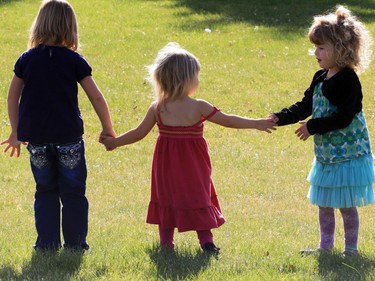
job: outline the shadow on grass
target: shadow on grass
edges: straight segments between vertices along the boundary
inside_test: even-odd
[[[212,256],[214,255],[207,254],[201,251],[198,251],[194,253],[186,251],[180,250],[169,250],[163,249],[155,245],[146,251],[148,252],[152,262],[155,266],[157,271],[157,275],[159,279],[166,280],[178,280],[193,279],[197,276],[208,267],[211,259],[216,257]]]
[[[22,0],[0,0],[0,6],[3,5],[8,4],[12,2],[18,2]]]
[[[82,260],[82,255],[83,254],[69,251],[62,251],[58,253],[52,252],[47,252],[43,253],[39,252],[33,252],[32,256],[30,261],[24,263],[20,271],[10,266],[0,265],[0,280],[65,280],[70,280],[79,270]]]
[[[184,7],[188,8],[179,13],[180,23],[181,30],[202,30],[207,27],[212,29],[219,28],[223,25],[241,22],[270,27],[274,27],[279,31],[286,33],[296,33],[305,32],[310,25],[314,15],[321,14],[333,9],[338,4],[337,0],[282,0],[267,0],[263,1],[255,0],[235,0],[231,1],[225,0],[175,0],[173,7]],[[375,2],[372,0],[345,0],[345,5],[349,7],[356,16],[366,23],[375,21]],[[194,17],[194,15],[205,15],[202,17]]]
[[[367,280],[375,280],[375,260],[370,259],[363,255],[348,257],[343,257],[340,253],[336,253],[332,255],[325,254],[317,256],[319,274],[323,280],[354,280],[358,281]]]

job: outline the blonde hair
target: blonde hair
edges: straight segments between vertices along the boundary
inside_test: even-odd
[[[174,100],[187,95],[189,90],[190,90],[193,79],[199,74],[200,68],[200,64],[198,59],[193,54],[182,48],[176,43],[173,42],[169,43],[159,51],[154,63],[148,67],[149,75],[148,79],[153,86],[159,104],[163,104],[167,100]]]
[[[337,66],[341,68],[350,67],[359,73],[364,71],[370,65],[372,52],[371,50],[372,40],[369,32],[366,28],[346,7],[339,5],[336,9],[335,13],[324,15],[315,16],[313,23],[309,30],[308,35],[309,40],[315,45],[330,44],[333,49],[333,56],[335,57]]]
[[[65,0],[44,0],[39,10],[38,14],[33,23],[30,30],[30,35],[28,45],[29,49],[36,47],[40,44],[44,44],[48,42],[58,45],[62,45],[74,51],[76,51],[79,47],[78,28],[74,10],[72,6]]]

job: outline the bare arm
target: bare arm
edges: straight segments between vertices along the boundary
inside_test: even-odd
[[[276,125],[272,118],[266,118],[256,119],[243,117],[235,115],[227,114],[223,112],[219,111],[210,118],[209,117],[209,121],[220,125],[225,127],[243,129],[255,129],[271,133],[271,130],[276,130]],[[207,116],[212,110],[212,105],[205,101],[200,100],[202,110],[201,108],[202,115]]]
[[[156,119],[154,113],[155,107],[153,103],[149,108],[144,118],[140,124],[135,128],[117,137],[113,138],[104,138],[103,142],[108,150],[112,150],[120,146],[131,144],[136,142],[144,138],[149,133],[156,123]]]
[[[11,81],[8,92],[7,104],[8,108],[8,114],[11,127],[11,131],[10,135],[7,140],[2,141],[0,145],[7,144],[7,145],[3,152],[7,152],[10,148],[11,150],[10,154],[11,158],[15,153],[18,158],[20,156],[21,148],[21,143],[23,142],[18,141],[17,132],[18,123],[19,119],[18,115],[19,113],[19,103],[24,85],[23,79],[20,78],[14,75]]]
[[[102,126],[102,131],[99,138],[99,141],[102,142],[103,138],[109,136],[113,136],[111,137],[117,136],[113,129],[108,106],[106,101],[100,90],[91,76],[88,76],[80,81],[80,84],[84,90],[93,106],[95,111],[99,118]]]

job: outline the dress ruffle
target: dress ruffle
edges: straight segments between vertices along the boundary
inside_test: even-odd
[[[150,202],[148,208],[147,223],[152,224],[157,224],[164,228],[177,228],[179,232],[182,232],[194,230],[205,230],[219,227],[226,221],[220,211],[214,206],[196,209],[181,209],[170,207],[161,207],[158,203],[154,202]]]
[[[359,207],[368,205],[375,202],[373,187],[373,182],[375,182],[375,174],[372,154],[368,156],[334,164],[323,164],[315,160],[311,170],[307,178],[311,185],[309,190],[308,197],[312,203],[323,207],[342,208]]]

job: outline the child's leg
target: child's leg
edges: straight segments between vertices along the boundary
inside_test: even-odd
[[[64,240],[64,246],[68,248],[88,250],[89,246],[86,241],[86,237],[88,232],[88,212],[89,206],[88,201],[85,195],[86,187],[87,170],[86,165],[83,140],[69,144],[63,145],[56,145],[56,153],[58,154],[59,162],[59,189],[62,206],[62,225]]]
[[[330,250],[333,249],[334,244],[335,222],[335,217],[334,210],[333,208],[319,207],[319,212],[320,234],[320,248],[326,249]]]
[[[204,230],[202,231],[197,231],[197,233],[201,248],[202,248],[205,253],[214,254],[216,255],[219,254],[220,248],[216,247],[216,246],[213,242],[213,236],[211,230]]]
[[[38,236],[34,247],[41,250],[52,249],[57,249],[61,246],[60,233],[60,201],[58,192],[57,175],[57,161],[48,145],[39,145],[28,143],[27,148],[30,153],[30,159],[32,172],[36,183],[36,188],[34,206],[35,224]]]
[[[159,231],[160,243],[161,247],[171,249],[175,248],[174,247],[174,242],[173,244],[174,236],[174,228],[162,228],[159,224]]]
[[[197,233],[200,245],[203,248],[204,245],[208,243],[213,243],[213,236],[211,230],[200,230],[202,231],[197,231]]]
[[[352,250],[357,251],[358,249],[358,244],[359,222],[359,217],[358,212],[356,207],[352,208],[341,208],[340,211],[342,215],[343,219],[344,228],[345,236],[345,250]]]

